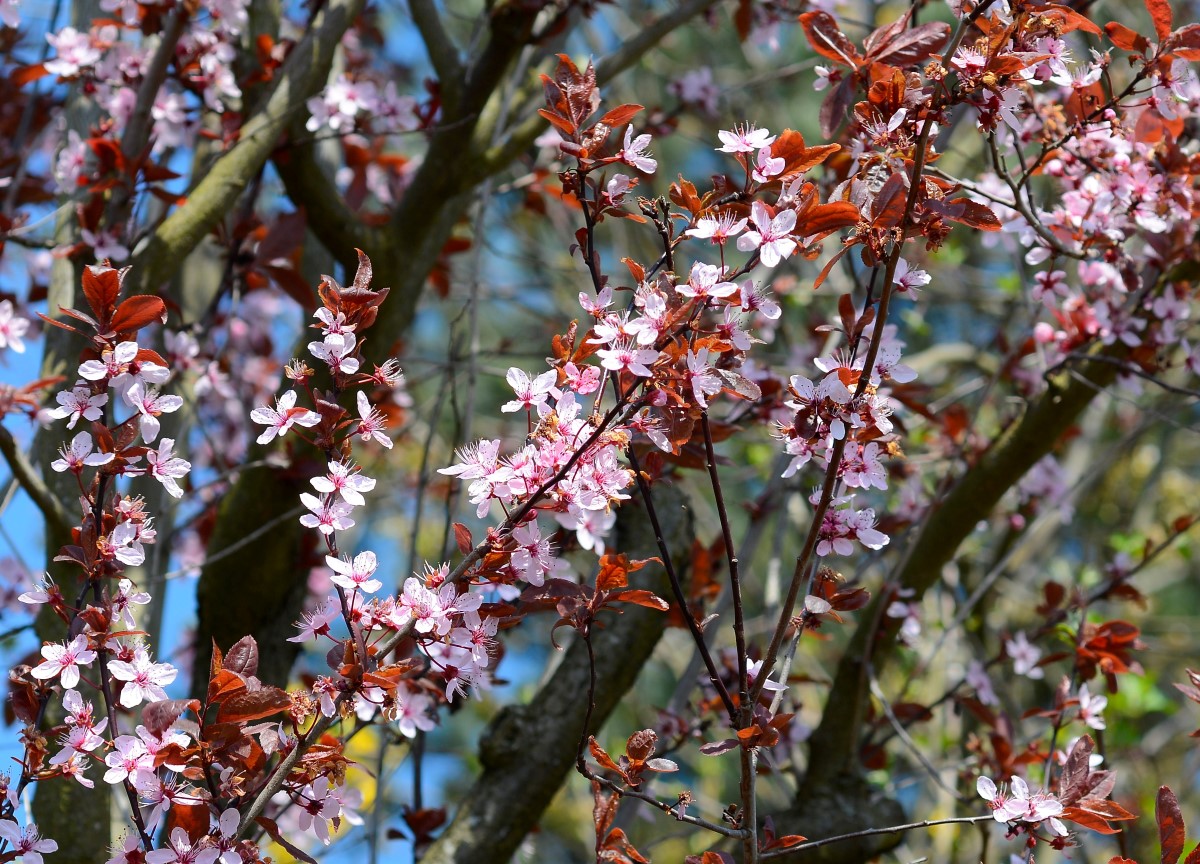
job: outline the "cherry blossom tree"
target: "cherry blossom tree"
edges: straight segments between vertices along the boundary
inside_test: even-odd
[[[1191,6],[985,0],[904,5],[688,0],[678,4],[446,3],[79,2],[40,10],[0,0],[5,70],[0,225],[0,359],[11,361],[0,389],[0,444],[18,501],[4,572],[12,629],[0,850],[3,859],[207,864],[405,853],[420,861],[864,861],[884,857],[1033,862],[1072,851],[1121,863],[1183,857],[1184,810],[1167,784],[1190,791],[1186,735],[1152,713],[1200,697],[1200,675],[1184,668],[1197,643],[1142,633],[1148,603],[1196,603],[1183,580],[1196,518],[1196,293],[1200,29]],[[478,769],[433,779],[430,749],[474,733]],[[716,72],[698,54],[709,42],[731,59]],[[196,613],[188,634],[177,609],[181,591]],[[1147,769],[1146,739],[1171,758]],[[677,64],[672,81],[642,74]]]

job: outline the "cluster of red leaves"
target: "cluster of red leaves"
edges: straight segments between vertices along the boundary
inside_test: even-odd
[[[1115,787],[1116,775],[1113,771],[1092,769],[1089,763],[1095,744],[1090,735],[1084,735],[1075,743],[1058,778],[1057,796],[1064,808],[1061,818],[1102,834],[1113,834],[1119,831],[1109,823],[1136,819],[1135,815],[1108,798]]]
[[[926,60],[945,45],[950,33],[949,25],[941,22],[931,22],[910,28],[911,10],[889,24],[878,28],[865,39],[862,53],[841,31],[835,18],[827,12],[815,11],[802,14],[799,19],[812,48],[817,54],[849,72],[836,86],[832,86],[822,105],[819,116],[822,134],[827,138],[833,138],[844,117],[853,96],[861,88],[895,68],[916,65]]]
[[[679,770],[678,765],[669,759],[653,757],[657,746],[658,736],[653,730],[647,729],[635,733],[627,739],[626,752],[614,760],[610,756],[598,743],[594,737],[589,737],[589,751],[598,764],[602,767],[617,774],[629,786],[635,788],[641,784],[644,772],[659,773],[671,773]]]
[[[562,146],[563,151],[584,160],[589,159],[606,141],[613,130],[628,123],[644,106],[625,104],[609,110],[595,123],[588,122],[599,107],[600,101],[595,72],[591,62],[582,73],[566,54],[559,54],[559,62],[553,76],[541,75],[547,107],[537,112],[568,139]]]
[[[670,608],[667,602],[652,591],[628,587],[628,574],[639,570],[658,558],[631,560],[625,554],[609,554],[602,556],[594,588],[561,578],[549,579],[541,586],[527,588],[520,597],[525,611],[552,608],[560,615],[551,632],[567,625],[587,637],[593,625],[604,626],[595,619],[604,608],[620,612],[616,604],[629,603],[664,612]]]
[[[92,342],[94,354],[85,354],[84,359],[97,359],[99,350],[109,345],[132,339],[138,330],[155,322],[165,323],[167,309],[162,297],[139,295],[119,300],[129,268],[117,269],[102,264],[85,267],[82,279],[82,290],[93,314],[89,315],[76,309],[60,307],[59,311],[73,319],[87,324],[91,332],[86,332],[66,323],[38,313],[46,323],[80,335]],[[156,353],[148,351],[144,359],[139,352],[139,360],[146,359],[165,366],[166,362]]]

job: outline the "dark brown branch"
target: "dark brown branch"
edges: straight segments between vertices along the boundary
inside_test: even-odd
[[[437,77],[444,104],[453,111],[458,92],[462,84],[463,69],[458,48],[444,29],[439,12],[433,0],[409,0],[410,14],[419,32]]]

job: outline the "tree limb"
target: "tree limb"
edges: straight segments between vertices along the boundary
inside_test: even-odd
[[[0,426],[0,450],[9,466],[14,478],[25,490],[44,517],[49,531],[57,535],[70,535],[71,521],[64,506],[58,498],[42,480],[24,453],[18,449],[14,438],[6,427]]]
[[[364,0],[330,0],[321,9],[307,33],[292,50],[279,73],[271,94],[262,110],[247,120],[237,144],[220,157],[182,205],[165,220],[135,249],[126,286],[131,293],[153,292],[178,269],[179,264],[226,214],[267,159],[295,114],[303,108],[306,101],[324,85],[333,56],[343,34],[362,10]]]
[[[419,32],[438,79],[443,102],[452,110],[462,83],[463,71],[458,48],[444,29],[439,12],[433,0],[409,0],[410,14]]]

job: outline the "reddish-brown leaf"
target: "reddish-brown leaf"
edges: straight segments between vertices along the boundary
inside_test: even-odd
[[[227,669],[219,669],[210,679],[208,690],[208,702],[215,704],[234,694],[246,689],[247,685],[243,677]]]
[[[1161,851],[1161,864],[1176,864],[1183,852],[1186,834],[1184,820],[1176,797],[1170,788],[1164,785],[1158,791],[1155,808],[1155,817],[1159,831]]]
[[[812,288],[816,291],[827,277],[837,262],[845,253],[851,247],[845,246],[834,255],[830,259],[822,269],[814,281]]]
[[[120,333],[131,333],[154,322],[166,323],[166,307],[164,301],[158,297],[143,295],[128,298],[117,307],[110,323],[111,330]]]
[[[752,380],[733,370],[717,369],[717,373],[722,379],[725,391],[737,397],[756,402],[762,398],[761,388]]]
[[[1173,55],[1191,61],[1200,60],[1200,24],[1190,24],[1178,29],[1167,42],[1164,50]]]
[[[168,836],[177,827],[183,829],[193,844],[198,842],[201,838],[208,834],[209,824],[209,809],[206,803],[187,804],[182,802],[176,802],[168,812],[165,830]]]
[[[603,851],[608,852],[615,852],[620,853],[622,857],[614,860],[619,861],[623,860],[640,864],[651,864],[648,860],[640,854],[630,842],[622,829],[616,827],[606,837],[603,844]]]
[[[1169,0],[1143,0],[1150,15],[1157,35],[1160,42],[1166,39],[1172,31],[1173,15]]]
[[[456,544],[461,554],[466,555],[472,550],[474,544],[472,538],[470,530],[464,525],[457,522],[453,524],[453,528]]]
[[[1066,807],[1063,811],[1061,818],[1106,835],[1118,833],[1118,829],[1114,828],[1103,818],[1086,810],[1075,807]]]
[[[671,606],[662,598],[650,591],[641,589],[629,590],[621,589],[613,594],[612,599],[631,603],[660,611],[668,611]]]
[[[900,172],[894,172],[888,178],[878,192],[872,206],[872,224],[878,228],[891,228],[899,225],[904,216],[905,206],[907,200],[908,190],[906,179]]]
[[[754,20],[754,8],[752,0],[738,0],[737,8],[734,13],[733,19],[738,41],[744,43],[752,32]]]
[[[1139,54],[1145,54],[1149,46],[1149,40],[1121,23],[1112,20],[1104,26],[1105,32],[1114,45],[1121,49]]]
[[[574,126],[569,119],[563,116],[546,109],[538,109],[538,114],[547,120],[559,130],[569,137],[573,136],[575,132]]]
[[[813,11],[799,15],[799,20],[814,51],[824,57],[843,65],[855,68],[861,63],[862,59],[852,42],[840,31],[836,19],[831,15],[822,11]]]
[[[104,265],[90,265],[84,269],[82,276],[82,287],[84,295],[97,320],[103,322],[108,320],[119,296],[123,272]]]
[[[198,713],[201,708],[201,703],[195,699],[175,699],[149,703],[142,710],[143,723],[150,732],[157,737],[162,737],[164,732],[181,716],[188,710]]]
[[[822,135],[827,139],[832,139],[845,118],[847,111],[851,104],[855,93],[853,82],[853,76],[847,76],[835,87],[831,88],[823,102],[819,114],[819,122]]]
[[[1061,26],[1062,33],[1067,33],[1079,30],[1095,35],[1102,35],[1102,29],[1087,17],[1066,6],[1056,4],[1044,8],[1041,14],[1061,18],[1063,22]]]
[[[782,158],[785,164],[780,176],[790,176],[803,173],[819,165],[834,153],[841,149],[838,144],[821,145],[814,147],[807,147],[801,133],[790,129],[785,129],[771,146],[771,154],[773,158]]]
[[[42,63],[16,68],[10,75],[10,80],[14,87],[18,89],[49,74]]]
[[[814,206],[803,214],[802,221],[797,230],[803,232],[806,237],[825,234],[858,224],[862,217],[857,208],[849,201],[835,201]]]
[[[638,113],[644,109],[644,106],[633,104],[623,104],[606,112],[599,122],[611,128],[615,129],[627,124]]]
[[[942,22],[930,22],[903,31],[884,45],[880,46],[878,52],[869,51],[868,59],[894,66],[904,67],[922,63],[944,46],[950,35],[950,26]]]
[[[257,673],[259,661],[259,653],[256,641],[252,636],[247,635],[234,644],[226,653],[224,659],[224,668],[244,676],[253,676]]]
[[[599,765],[604,768],[615,772],[619,774],[623,777],[624,773],[617,764],[598,743],[593,735],[589,740],[589,750],[592,756]]]
[[[287,709],[291,706],[291,699],[286,692],[278,688],[268,686],[258,690],[239,693],[224,700],[221,704],[217,719],[217,723],[238,723],[265,718]]]
[[[959,198],[948,202],[944,201],[925,201],[925,208],[941,215],[946,219],[980,230],[989,231],[997,231],[1002,229],[1002,224],[989,207],[966,198]]]

